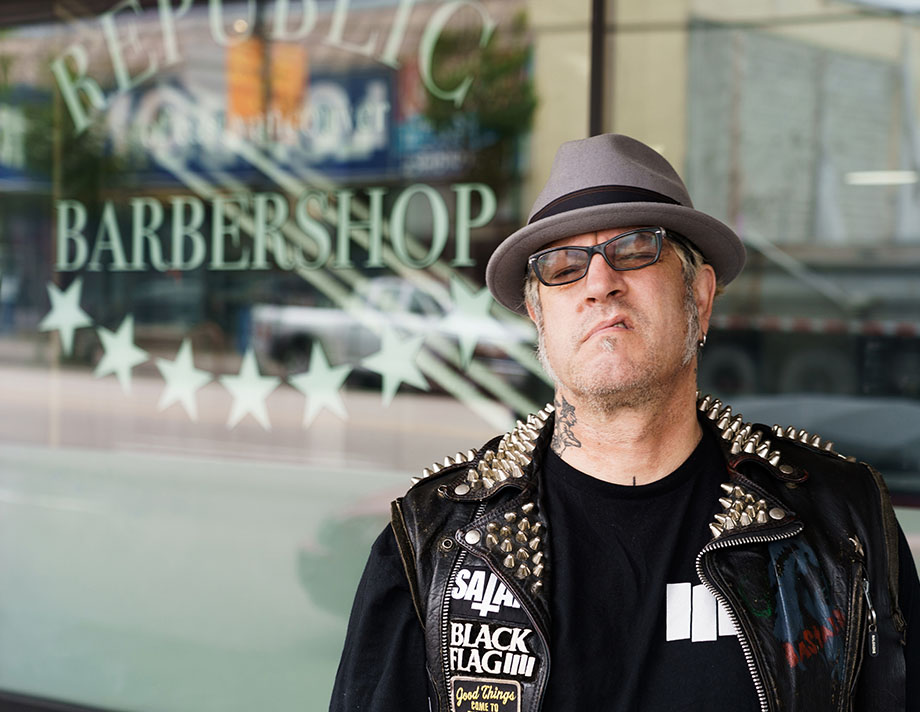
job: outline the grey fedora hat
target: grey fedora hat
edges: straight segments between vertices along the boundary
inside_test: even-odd
[[[495,300],[514,311],[524,314],[523,288],[529,256],[555,240],[594,231],[621,227],[660,226],[677,232],[695,245],[715,271],[718,283],[724,286],[737,276],[745,263],[745,249],[737,235],[724,223],[694,208],[684,183],[667,160],[647,145],[625,135],[605,134],[563,144],[557,151],[548,180],[535,203],[526,225],[507,237],[492,254],[486,269],[486,282]]]

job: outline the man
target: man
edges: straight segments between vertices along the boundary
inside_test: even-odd
[[[335,710],[420,710],[506,712],[609,710],[920,710],[916,681],[920,666],[920,583],[879,474],[801,431],[747,423],[718,401],[696,395],[697,352],[705,343],[715,293],[737,275],[744,263],[743,245],[730,228],[693,208],[684,184],[666,160],[650,148],[626,136],[606,135],[563,144],[527,224],[500,244],[487,266],[487,285],[500,304],[530,315],[539,330],[539,356],[555,384],[555,402],[505,435],[433,468],[394,506],[392,524],[377,541],[356,598],[330,709]]]

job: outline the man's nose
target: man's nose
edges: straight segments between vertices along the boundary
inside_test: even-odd
[[[594,254],[590,262],[587,273],[584,278],[585,298],[590,301],[602,301],[612,296],[617,296],[625,290],[625,283],[622,272],[613,270],[601,254]]]

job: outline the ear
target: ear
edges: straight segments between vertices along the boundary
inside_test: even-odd
[[[529,301],[525,301],[525,306],[529,317],[534,324],[536,324],[536,316],[531,304]]]
[[[708,264],[703,264],[699,270],[693,285],[695,302],[698,309],[701,335],[708,333],[717,284],[714,269]]]

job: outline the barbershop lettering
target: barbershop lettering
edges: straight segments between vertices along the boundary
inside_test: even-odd
[[[177,26],[191,9],[193,0],[159,0],[156,12],[157,37],[154,43],[141,42],[138,19],[143,13],[139,0],[121,0],[99,15],[95,23],[105,47],[111,67],[96,71],[114,77],[114,88],[107,93],[100,81],[90,74],[88,39],[81,39],[70,44],[51,62],[51,70],[78,135],[91,125],[93,112],[104,112],[113,98],[141,85],[162,70],[183,61]],[[415,0],[398,0],[386,27],[377,28],[360,37],[349,28],[350,0],[335,0],[323,43],[344,51],[370,58],[394,69],[400,68],[399,56]],[[439,39],[456,15],[474,13],[480,24],[480,47],[487,44],[497,25],[480,0],[447,0],[432,13],[422,33],[418,53],[419,72],[426,90],[437,98],[461,105],[473,81],[471,76],[464,77],[455,87],[440,87],[434,79],[433,56]],[[318,0],[275,0],[264,6],[268,41],[302,41],[315,30],[318,13]],[[210,40],[220,47],[231,47],[251,37],[259,8],[255,0],[239,3],[225,3],[221,0],[210,0],[207,8]],[[229,31],[230,27],[243,27],[242,31]]]
[[[359,263],[365,267],[383,267],[385,243],[402,264],[420,270],[449,255],[453,268],[474,265],[470,252],[470,231],[487,224],[495,214],[496,199],[492,189],[481,183],[452,185],[449,199],[427,184],[409,185],[396,196],[388,215],[383,212],[387,188],[345,189],[334,191],[307,190],[291,201],[279,192],[239,193],[217,196],[207,201],[184,194],[161,199],[142,195],[130,199],[118,212],[113,201],[106,201],[92,226],[86,205],[77,200],[63,199],[56,202],[57,245],[54,268],[59,271],[184,271],[203,267],[217,271],[267,270],[275,266],[283,270],[355,267],[351,244],[360,230],[366,257]],[[409,211],[429,211],[432,228],[414,244],[406,224]],[[353,205],[358,201],[366,205],[367,214],[359,219],[353,215]],[[506,591],[499,600],[506,605],[517,605]],[[474,215],[473,195],[480,203]],[[453,230],[453,250],[447,249]],[[490,582],[490,598],[495,592],[495,584]],[[453,201],[452,212],[446,200]]]
[[[508,626],[493,626],[487,623],[475,623],[450,621],[450,643],[449,656],[451,670],[455,672],[496,675],[516,676],[528,678],[533,675],[536,660],[526,645],[526,639],[533,633],[532,629]]]

